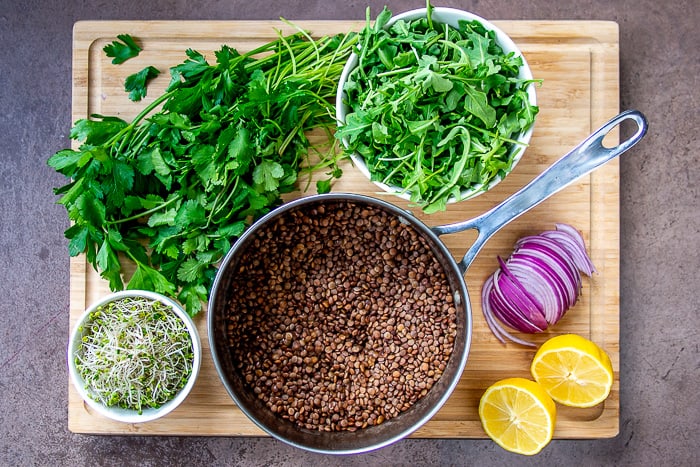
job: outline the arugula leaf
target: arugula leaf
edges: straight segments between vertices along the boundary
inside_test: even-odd
[[[483,123],[485,128],[492,128],[496,123],[496,110],[489,105],[487,94],[476,89],[468,86],[465,88],[464,103],[464,109],[471,114],[480,119]]]
[[[470,60],[471,67],[475,69],[484,64],[487,64],[492,57],[489,51],[490,44],[495,44],[494,35],[487,33],[483,34],[474,30],[477,25],[467,23],[466,27],[468,32],[466,34],[467,44],[469,44],[466,48],[466,53]]]
[[[531,84],[518,78],[522,58],[505,53],[497,43],[494,34],[477,21],[460,21],[458,28],[446,28],[431,17],[433,9],[428,1],[428,18],[396,21],[389,29],[384,29],[392,14],[384,7],[373,26],[369,21],[360,33],[358,66],[350,73],[344,87],[349,111],[335,134],[344,144],[346,153],[357,153],[365,160],[372,179],[397,188],[398,192],[410,194],[410,199],[427,213],[445,210],[449,199],[459,199],[464,191],[483,190],[493,179],[507,174],[519,149],[514,140],[532,125],[539,109],[529,103],[525,88]]]
[[[147,90],[146,88],[147,82],[156,77],[160,74],[159,70],[152,66],[148,66],[140,71],[127,77],[125,81],[125,91],[129,93],[129,99],[135,102],[139,101],[147,95]]]
[[[127,34],[121,34],[116,37],[120,40],[116,40],[109,44],[104,46],[103,49],[107,57],[113,58],[112,63],[115,64],[120,64],[131,58],[138,56],[138,55],[142,49],[135,41],[131,35]]]

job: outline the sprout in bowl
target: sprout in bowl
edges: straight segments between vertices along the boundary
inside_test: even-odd
[[[175,409],[188,395],[198,375],[201,363],[201,343],[194,322],[175,301],[154,292],[130,290],[114,293],[93,304],[81,315],[70,336],[67,359],[70,376],[75,388],[86,403],[98,413],[117,421],[134,423],[150,421],[163,416]]]
[[[472,198],[492,188],[515,167],[530,139],[537,109],[533,77],[526,61],[517,47],[505,33],[484,19],[464,11],[448,8],[432,8],[428,2],[428,8],[412,10],[393,17],[386,7],[371,26],[369,22],[360,33],[358,52],[351,55],[340,78],[336,100],[337,134],[357,167],[383,190],[414,202],[427,213],[444,210],[448,203]]]

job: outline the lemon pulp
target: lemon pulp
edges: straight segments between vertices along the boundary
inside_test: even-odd
[[[604,401],[609,395],[613,382],[613,371],[611,361],[607,353],[593,342],[581,336],[574,334],[565,334],[548,339],[537,351],[531,363],[531,372],[533,377],[547,392],[555,401],[564,405],[576,407],[592,407]]]
[[[534,455],[541,451],[551,440],[553,435],[556,416],[556,406],[552,399],[538,383],[522,378],[508,378],[492,384],[484,393],[481,398],[479,408],[479,414],[482,425],[488,436],[503,448],[509,451],[525,455]]]

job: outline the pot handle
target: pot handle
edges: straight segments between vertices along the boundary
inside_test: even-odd
[[[641,112],[634,110],[629,110],[619,114],[601,127],[520,190],[495,207],[476,218],[456,223],[433,227],[433,232],[438,235],[460,232],[465,230],[474,229],[478,230],[478,236],[459,264],[462,274],[466,271],[488,239],[500,229],[511,221],[581,177],[591,172],[634,146],[646,133],[648,126],[647,120]],[[602,143],[606,135],[625,120],[633,120],[637,126],[637,131],[630,137],[615,147],[607,148]]]

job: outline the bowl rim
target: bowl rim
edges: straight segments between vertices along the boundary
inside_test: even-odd
[[[448,7],[432,7],[432,17],[435,22],[449,24],[456,27],[460,20],[478,20],[486,29],[495,32],[497,41],[505,53],[512,52],[523,60],[518,77],[530,81],[534,79],[531,69],[523,53],[511,37],[493,23],[480,16],[465,10]],[[344,103],[346,95],[343,88],[350,74],[357,65],[359,58],[354,51],[349,57],[341,73],[336,92],[336,120],[338,124],[344,124],[347,107]],[[512,165],[506,176],[515,169],[522,157],[531,139],[534,130],[535,122],[515,139],[520,143],[511,150],[514,152]],[[486,185],[482,185],[476,189],[464,190],[458,200],[453,196],[449,198],[448,204],[463,201],[474,198],[492,189],[506,177],[497,176]],[[406,11],[391,17],[385,26],[385,30],[400,20],[408,21],[427,16],[427,8],[423,7]],[[410,201],[412,191],[405,191],[400,187],[388,185],[380,181],[372,181],[373,184],[388,194]],[[350,156],[354,166],[370,181],[371,175],[363,158],[354,151]],[[525,89],[531,105],[537,105],[535,85],[532,81]],[[346,138],[342,138],[341,143],[346,149],[348,145]]]
[[[69,374],[73,386],[87,405],[99,414],[115,421],[129,423],[141,423],[151,421],[162,417],[173,411],[186,399],[194,385],[200,372],[202,356],[201,339],[194,321],[176,301],[162,294],[146,290],[124,290],[109,294],[91,303],[81,314],[72,328],[68,342],[66,355]],[[89,319],[89,314],[98,307],[119,299],[127,297],[143,297],[160,301],[167,305],[184,323],[192,340],[193,350],[193,358],[192,371],[185,386],[177,393],[175,397],[158,408],[145,408],[140,415],[136,410],[115,407],[109,407],[93,399],[85,387],[85,383],[76,366],[74,356],[80,344],[82,333],[80,329]]]

